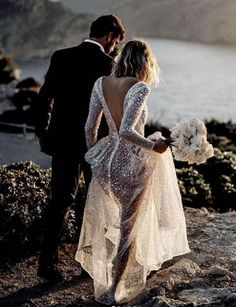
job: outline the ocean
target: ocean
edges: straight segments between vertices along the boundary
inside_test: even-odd
[[[236,120],[236,46],[216,45],[173,40],[155,39],[151,39],[147,38],[146,40],[151,46],[158,60],[161,71],[161,78],[159,87],[152,88],[152,92],[148,101],[149,115],[148,120],[154,122],[158,121],[162,124],[170,127],[180,120],[184,120],[195,116],[203,120],[207,120],[215,118],[221,121]],[[39,81],[42,82],[50,60],[42,60],[27,61],[20,63],[21,75],[21,79],[32,76]]]

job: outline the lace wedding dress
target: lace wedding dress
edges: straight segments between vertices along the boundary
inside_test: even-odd
[[[89,114],[86,125],[86,141],[89,149],[85,157],[92,170],[92,178],[87,197],[78,249],[75,257],[94,280],[95,299],[105,304],[120,303],[127,302],[136,296],[145,286],[147,275],[153,270],[158,270],[163,262],[175,256],[189,252],[186,231],[185,219],[172,156],[170,149],[161,155],[152,150],[155,139],[161,137],[160,133],[156,133],[148,138],[144,138],[144,127],[147,116],[146,99],[150,92],[150,87],[143,82],[138,82],[130,88],[125,97],[123,107],[123,116],[120,128],[117,129],[104,98],[101,77],[95,83],[91,98]],[[103,111],[109,127],[109,135],[97,141],[97,133]],[[119,275],[119,283],[114,291],[113,284]]]

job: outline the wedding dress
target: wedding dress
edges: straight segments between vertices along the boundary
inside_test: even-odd
[[[91,98],[89,114],[85,128],[87,144],[89,149],[85,156],[92,169],[92,178],[87,197],[78,249],[75,257],[94,280],[95,299],[103,304],[122,303],[127,302],[135,297],[145,286],[147,275],[153,270],[158,270],[163,262],[175,256],[188,253],[189,249],[186,234],[185,219],[172,156],[170,148],[160,155],[152,150],[155,140],[161,137],[160,133],[156,133],[148,138],[144,138],[144,127],[147,117],[147,111],[146,100],[150,92],[149,86],[143,82],[139,81],[128,90],[123,103],[123,117],[119,130],[117,128],[104,98],[101,77],[95,83]],[[109,127],[109,135],[97,141],[97,133],[103,111]],[[119,260],[126,255],[126,263],[114,292],[112,287],[117,271],[121,269]]]

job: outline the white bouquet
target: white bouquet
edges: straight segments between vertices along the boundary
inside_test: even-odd
[[[192,165],[194,163],[199,164],[204,163],[206,160],[214,155],[214,151],[212,146],[207,140],[207,130],[203,122],[197,118],[192,118],[192,119],[178,123],[171,129],[171,133],[170,138],[165,141],[172,146],[172,151],[175,159],[181,161],[185,161]]]

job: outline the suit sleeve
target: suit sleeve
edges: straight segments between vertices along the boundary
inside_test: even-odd
[[[53,104],[54,92],[55,86],[56,64],[56,54],[55,52],[52,56],[50,63],[49,68],[46,74],[44,83],[42,86],[38,96],[36,108],[36,115],[35,132],[36,136],[40,138],[44,136],[47,130],[50,121]]]

